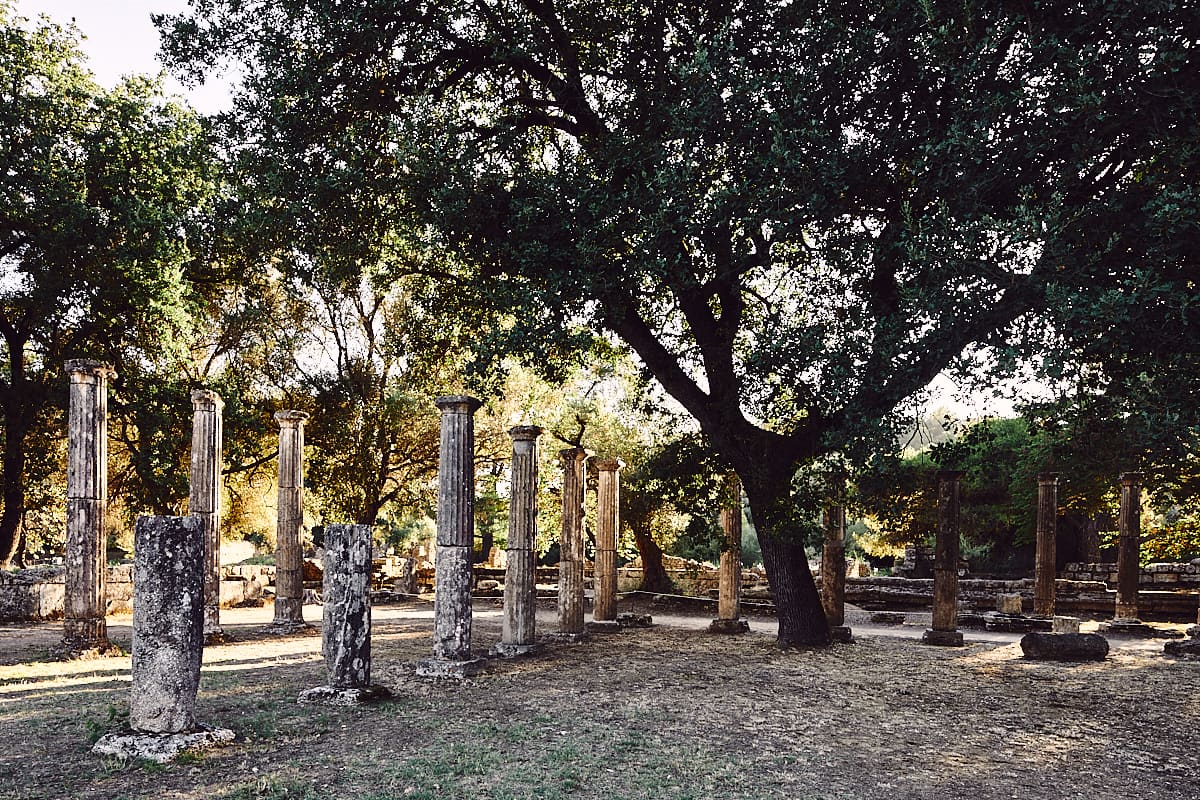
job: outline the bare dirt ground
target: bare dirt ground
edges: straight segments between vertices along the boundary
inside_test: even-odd
[[[414,676],[414,662],[430,653],[431,606],[416,603],[375,608],[374,679],[395,691],[394,701],[371,709],[316,709],[294,703],[301,689],[325,683],[317,636],[264,637],[259,628],[271,620],[271,608],[223,610],[222,621],[236,641],[206,650],[199,702],[201,721],[235,729],[239,741],[227,748],[164,767],[102,759],[89,753],[90,740],[121,722],[129,694],[129,658],[73,662],[46,660],[62,629],[56,624],[0,626],[0,798],[245,798],[697,798],[1138,798],[1200,798],[1200,663],[1162,657],[1161,642],[1116,644],[1107,663],[1074,665],[1022,661],[1016,636],[968,632],[968,647],[935,649],[916,642],[927,621],[916,615],[901,629],[873,628],[852,612],[857,642],[816,650],[781,652],[773,645],[773,619],[754,619],[751,634],[729,638],[705,633],[709,615],[655,612],[656,627],[596,637],[579,645],[554,644],[532,659],[490,662],[485,674],[465,681],[436,682]],[[499,638],[499,609],[485,601],[476,606],[475,639],[481,651]],[[128,647],[129,617],[109,619],[113,639]],[[544,631],[554,628],[550,612],[539,620]],[[321,609],[309,606],[305,614],[318,621]]]

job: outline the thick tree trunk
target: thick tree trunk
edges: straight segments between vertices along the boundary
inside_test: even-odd
[[[666,572],[662,560],[663,552],[654,540],[648,528],[638,525],[632,525],[635,541],[635,545],[641,559],[643,572],[640,588],[643,592],[666,593],[674,590],[673,584]]]

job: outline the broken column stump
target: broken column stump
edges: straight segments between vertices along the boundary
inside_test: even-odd
[[[196,516],[180,517],[140,517],[135,525],[135,550],[132,660],[129,731],[104,735],[93,748],[93,753],[166,762],[183,752],[233,741],[233,731],[199,726],[194,715],[203,649],[204,559],[203,522]]]
[[[559,641],[579,641],[587,637],[584,619],[584,545],[583,532],[586,477],[586,461],[590,452],[580,447],[561,450],[559,454],[563,472],[563,479],[561,495],[562,509],[559,570],[558,629],[546,638]]]
[[[310,415],[298,410],[282,410],[273,415],[279,425],[278,460],[276,569],[276,592],[274,600],[274,620],[265,632],[277,634],[288,634],[310,630],[303,617],[304,596],[303,573],[304,562],[301,540],[303,529],[303,478],[304,426]]]
[[[204,545],[204,632],[206,644],[217,644],[225,639],[220,623],[220,588],[221,584],[219,524],[220,520],[223,431],[222,411],[224,402],[215,391],[202,389],[193,391],[191,395],[194,410],[190,462],[189,513],[201,520]]]
[[[959,517],[959,504],[960,482],[963,472],[958,470],[940,470],[938,474],[938,527],[936,536],[934,572],[934,594],[932,627],[923,634],[922,643],[940,646],[963,646],[963,635],[957,628],[958,563],[960,550]]]
[[[388,689],[371,683],[371,610],[370,587],[372,568],[372,544],[371,527],[367,525],[332,524],[326,526],[323,584],[322,652],[328,672],[329,684],[304,690],[299,697],[299,703],[344,706],[367,704],[391,697]]]
[[[724,543],[720,556],[718,586],[718,617],[711,622],[708,628],[709,632],[725,634],[741,634],[749,631],[749,622],[740,617],[742,508],[740,480],[736,474],[732,473],[726,476],[724,490],[725,496],[720,518],[724,539]]]
[[[474,525],[474,438],[473,415],[482,403],[474,398],[466,396],[442,396],[434,401],[441,412],[441,426],[438,474],[437,549],[435,560],[435,612],[433,657],[419,661],[416,670],[418,675],[433,677],[465,677],[476,674],[483,669],[484,660],[473,655],[471,649],[472,610],[471,601]]]
[[[620,459],[608,459],[595,462],[598,473],[596,519],[596,545],[595,556],[593,617],[586,627],[589,632],[614,632],[620,629],[616,617],[617,573],[617,558],[616,545],[619,529],[619,495],[620,469],[625,465]]]
[[[509,522],[503,602],[502,641],[491,648],[491,654],[503,657],[513,657],[530,654],[536,650],[536,548],[537,526],[538,452],[537,440],[543,430],[535,426],[516,426],[509,431],[513,444],[509,514]]]

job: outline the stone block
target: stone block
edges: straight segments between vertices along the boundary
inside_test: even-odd
[[[906,614],[899,612],[882,611],[880,612],[875,612],[870,615],[869,620],[872,624],[883,625],[904,625],[906,618]]]
[[[1156,584],[1169,584],[1178,583],[1180,579],[1180,575],[1176,572],[1156,572],[1153,576],[1153,582]]]
[[[1071,633],[1079,633],[1081,620],[1077,617],[1056,615],[1052,619],[1052,623],[1051,632],[1060,634]]]
[[[958,647],[963,646],[964,642],[962,632],[955,630],[956,631],[935,630],[931,629],[924,632],[922,639],[922,643],[935,646],[945,646]]]
[[[1022,637],[1020,644],[1024,657],[1033,660],[1043,660],[1077,662],[1088,661],[1104,661],[1109,651],[1109,645],[1105,638],[1097,634],[1031,632]]]
[[[171,762],[184,753],[195,753],[227,745],[234,741],[235,735],[232,730],[216,728],[204,728],[191,732],[172,734],[108,733],[95,743],[91,751],[98,755],[115,757],[123,761],[135,759],[161,764]]]
[[[1191,638],[1183,640],[1171,641],[1164,644],[1164,653],[1171,656],[1189,659],[1200,659],[1200,638]]]
[[[1022,614],[1022,596],[1018,593],[1001,593],[996,595],[996,609],[1000,614],[1017,615]]]
[[[744,619],[714,619],[710,624],[707,629],[710,633],[727,634],[736,634],[745,633],[750,630],[749,622]]]

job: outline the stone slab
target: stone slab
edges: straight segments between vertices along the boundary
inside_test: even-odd
[[[543,649],[541,645],[537,643],[526,644],[508,643],[501,642],[494,645],[489,649],[488,653],[490,657],[506,658],[515,658],[537,654]]]
[[[1171,630],[1160,629],[1136,619],[1129,619],[1116,618],[1099,624],[1097,630],[1101,635],[1146,639],[1160,638],[1167,639],[1179,639],[1185,637],[1182,632]]]
[[[870,624],[885,625],[903,625],[906,620],[906,614],[899,612],[882,611],[872,613],[869,617]]]
[[[1020,644],[1024,657],[1031,660],[1070,661],[1068,662],[1094,661],[1104,661],[1110,649],[1107,640],[1101,635],[1089,633],[1058,633],[1030,632],[1022,638]]]
[[[274,623],[274,622],[260,629],[260,633],[271,636],[310,635],[315,635],[320,632],[314,625],[302,622],[294,622]]]
[[[232,730],[217,728],[204,728],[194,731],[171,734],[119,733],[109,733],[100,738],[92,748],[93,754],[116,757],[122,760],[138,759],[162,764],[174,761],[179,755],[189,752],[198,752],[228,745],[234,741],[235,735]]]
[[[631,612],[622,612],[617,614],[617,623],[622,627],[634,627],[647,628],[653,626],[653,619],[651,615]]]
[[[548,642],[563,643],[578,643],[590,640],[591,634],[586,631],[579,633],[571,633],[556,631],[544,635],[543,640]]]
[[[482,658],[476,658],[464,660],[453,660],[430,657],[417,662],[416,673],[420,677],[451,678],[461,679],[479,674],[486,667],[486,660]]]
[[[922,636],[922,643],[927,645],[956,647],[963,646],[964,643],[962,631],[950,631],[927,629]]]
[[[998,613],[984,613],[984,628],[989,631],[1004,632],[1016,632],[1025,633],[1035,631],[1051,632],[1054,623],[1047,617],[1039,617]]]
[[[744,619],[713,619],[707,629],[710,633],[725,634],[739,634],[749,632],[750,628],[749,622]]]
[[[622,626],[615,620],[592,620],[585,623],[585,628],[589,633],[606,634],[619,632]]]
[[[325,686],[315,687],[302,691],[299,696],[297,702],[301,704],[322,705],[340,707],[351,707],[374,704],[391,698],[392,694],[390,690],[380,685],[373,685],[365,687],[343,688]]]

